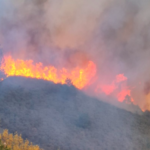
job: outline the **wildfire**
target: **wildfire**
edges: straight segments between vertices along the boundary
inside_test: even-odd
[[[71,70],[69,70],[65,68],[59,69],[53,66],[44,66],[41,62],[37,63],[34,63],[33,60],[24,60],[18,59],[14,60],[11,56],[12,55],[5,55],[2,60],[0,68],[0,70],[4,72],[7,77],[12,76],[22,76],[34,78],[47,80],[52,81],[55,83],[60,83],[64,84],[71,80],[72,84],[78,88],[78,89],[82,89],[87,86],[91,84],[92,79],[96,79],[97,75],[96,74],[96,66],[91,60],[87,63],[86,67],[83,68],[78,66],[74,68]],[[127,85],[127,77],[124,76],[124,74],[118,74],[120,75],[116,75],[115,79],[109,84],[101,84],[96,81],[96,87],[94,90],[96,95],[97,94],[103,93],[106,95],[111,95],[111,96],[116,98],[119,102],[123,102],[126,98],[126,96],[130,97],[131,102],[135,102],[131,96],[131,91],[129,87]],[[0,79],[0,81],[2,80],[4,79]]]
[[[81,89],[87,85],[91,79],[95,76],[96,72],[96,65],[91,61],[89,61],[86,68],[83,68],[77,67],[71,70],[72,71],[65,69],[67,68],[58,69],[53,66],[42,66],[44,65],[40,62],[35,64],[34,65],[33,60],[21,60],[19,59],[15,60],[10,56],[12,55],[7,55],[3,57],[2,63],[0,69],[1,70],[5,73],[7,77],[10,76],[22,76],[34,78],[43,79],[47,80],[52,81],[55,83],[60,83],[64,84],[66,83],[66,79],[70,79],[71,80],[73,85],[80,89]]]
[[[96,89],[95,90],[96,93],[100,93],[100,92],[105,94],[107,95],[111,95],[111,94],[118,99],[119,102],[123,102],[125,100],[126,96],[129,96],[131,98],[131,102],[133,102],[134,101],[132,97],[131,96],[131,91],[129,87],[127,87],[126,83],[127,79],[128,78],[123,75],[125,74],[121,74],[117,75],[114,81],[113,80],[111,84],[98,85]]]

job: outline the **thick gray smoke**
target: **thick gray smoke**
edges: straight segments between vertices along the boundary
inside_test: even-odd
[[[0,21],[1,27],[0,31],[1,35],[1,39],[4,51],[10,51],[14,53],[17,53],[17,57],[29,57],[27,58],[34,57],[40,57],[40,58],[44,57],[44,60],[54,59],[53,57],[62,63],[61,57],[64,55],[56,52],[64,51],[67,53],[68,49],[70,51],[79,50],[91,36],[97,24],[98,19],[103,11],[104,7],[108,2],[102,1],[100,2],[96,0],[94,4],[92,1],[88,1],[88,2],[84,0],[80,1],[71,1],[67,0],[63,1],[40,0],[28,1],[23,0],[19,1],[18,0],[12,1],[11,0],[6,2],[2,0],[0,5],[1,7],[1,12]]]
[[[100,0],[62,0],[31,0],[33,1],[25,0],[0,0],[0,40],[2,53],[11,52],[15,58],[31,58],[37,61],[42,61],[43,63],[52,64],[57,66],[74,65],[78,64],[83,58],[78,59],[78,56],[82,56],[95,62],[97,66],[99,80],[112,80],[116,74],[122,73],[127,76],[130,87],[133,87],[132,94],[137,104],[142,107],[146,107],[149,96],[145,96],[145,89],[149,80],[150,73],[149,69],[150,43],[149,45],[150,37],[149,26],[150,22],[149,18],[150,14],[149,6],[150,2],[149,0]],[[72,56],[76,56],[72,61]]]
[[[112,82],[117,74],[124,74],[128,79],[128,86],[132,89],[131,94],[138,105],[142,108],[150,109],[148,102],[150,98],[150,73],[149,69],[150,53],[150,29],[150,12],[149,8],[150,0],[31,0],[0,0],[0,56],[9,53],[15,58],[28,59],[32,59],[36,62],[42,61],[45,65],[50,64],[59,67],[70,67],[84,64],[84,61],[91,60],[97,65],[97,78],[96,83],[104,83],[108,84]],[[137,150],[142,149],[147,150],[150,148],[149,127],[149,114],[141,116],[120,109],[85,95],[79,90],[72,86],[58,84],[54,84],[47,81],[17,77],[10,77],[0,83],[0,124],[3,128],[7,128],[11,132],[16,132],[16,130],[23,135],[23,138],[27,138],[33,142],[45,148],[45,150],[60,148],[67,150],[85,150],[99,150],[97,149],[106,150],[118,149],[127,150],[133,149]],[[95,82],[88,90],[90,91],[94,90]],[[108,100],[113,101],[111,95]]]

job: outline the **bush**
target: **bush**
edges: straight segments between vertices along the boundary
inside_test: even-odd
[[[9,150],[11,149],[7,148],[8,147],[3,144],[2,143],[0,139],[0,150]]]
[[[0,146],[1,149],[0,150],[43,150],[38,147],[40,146],[35,145],[35,146],[27,140],[23,140],[20,134],[19,136],[17,133],[15,135],[11,134],[8,133],[8,130],[3,130],[5,131],[1,134],[0,135],[1,145],[0,143],[1,148]]]

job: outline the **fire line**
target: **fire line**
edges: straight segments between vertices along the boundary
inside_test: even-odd
[[[44,66],[41,62],[37,63],[34,63],[33,60],[29,60],[13,59],[11,55],[5,55],[2,60],[0,68],[1,72],[2,70],[6,76],[6,77],[13,76],[21,76],[34,78],[47,80],[56,83],[66,84],[69,78],[69,82],[71,79],[71,82],[76,88],[81,89],[85,88],[86,86],[90,86],[91,84],[92,79],[96,78],[97,74],[96,75],[97,71],[96,65],[92,61],[88,61],[87,66],[82,68],[78,66],[69,70],[67,68],[63,68],[59,69],[55,67],[50,65],[48,66]],[[95,84],[95,89],[93,86],[93,91],[95,95],[103,93],[108,96],[110,95],[117,99],[119,102],[123,102],[126,98],[127,94],[130,98],[132,103],[134,101],[131,95],[131,90],[127,85],[127,77],[124,76],[124,74],[118,74],[114,80],[109,84],[101,84],[97,81],[93,84]]]
[[[66,79],[70,79],[71,80],[73,85],[80,89],[84,88],[95,75],[96,73],[96,65],[91,61],[89,61],[86,68],[83,68],[77,67],[71,70],[72,71],[65,69],[67,68],[58,69],[53,66],[42,66],[44,65],[40,62],[35,64],[34,65],[33,60],[23,60],[19,59],[15,60],[10,56],[12,55],[5,55],[3,58],[0,69],[1,70],[5,73],[7,77],[12,76],[22,76],[34,78],[47,80],[52,81],[55,83],[60,83],[64,84],[66,83]]]

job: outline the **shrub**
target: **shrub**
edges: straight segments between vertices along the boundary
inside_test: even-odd
[[[1,150],[43,150],[39,148],[40,147],[36,145],[32,145],[32,143],[31,143],[27,140],[23,140],[20,134],[19,136],[17,133],[15,135],[11,134],[8,133],[8,130],[3,130],[5,131],[1,134],[0,135],[1,144],[3,148],[4,149],[0,149]]]
[[[9,150],[11,149],[7,148],[8,147],[3,144],[2,143],[0,139],[0,150]]]

